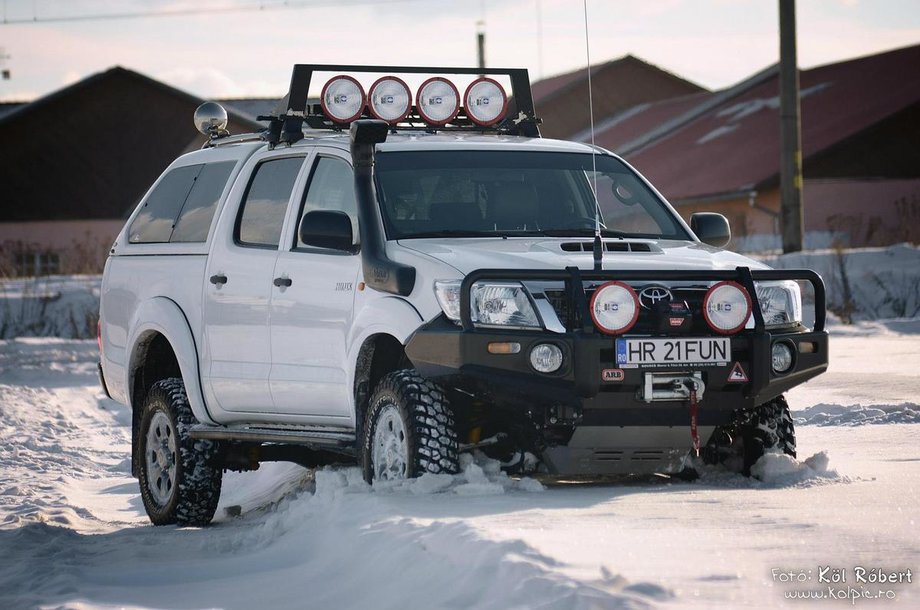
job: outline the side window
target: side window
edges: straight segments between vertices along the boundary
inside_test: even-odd
[[[242,245],[262,247],[266,246],[277,247],[288,203],[299,171],[304,161],[304,157],[290,157],[266,161],[258,165],[250,182],[243,200],[237,221],[235,240]]]
[[[236,163],[235,161],[228,161],[205,165],[198,175],[175,224],[170,240],[172,242],[206,242],[212,219],[219,200],[229,177]]]
[[[194,165],[176,168],[164,176],[144,203],[143,207],[130,226],[128,234],[130,243],[169,243],[175,221],[203,165]]]
[[[307,189],[298,224],[306,213],[316,210],[333,210],[345,212],[351,219],[353,234],[357,240],[358,233],[357,212],[357,205],[354,190],[354,181],[352,168],[348,163],[341,159],[333,157],[319,157],[314,168],[309,185]],[[298,229],[296,240],[296,247],[302,247],[306,245],[300,240]]]

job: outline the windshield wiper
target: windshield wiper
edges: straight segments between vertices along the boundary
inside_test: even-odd
[[[463,230],[461,229],[443,229],[445,230],[432,231],[408,234],[400,237],[399,239],[431,238],[440,237],[482,237],[507,238],[507,235],[499,232],[491,231]]]

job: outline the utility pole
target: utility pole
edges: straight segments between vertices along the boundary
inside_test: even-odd
[[[802,251],[804,238],[804,220],[802,198],[802,164],[799,89],[799,78],[797,64],[795,6],[795,0],[779,0],[780,50],[780,72],[779,76],[781,135],[780,176],[782,237],[784,253]]]
[[[4,52],[6,48],[0,47],[0,80],[11,80],[11,70],[5,67],[6,60],[12,58]]]
[[[477,22],[477,32],[478,66],[481,70],[486,68],[485,57],[485,20],[481,20]]]

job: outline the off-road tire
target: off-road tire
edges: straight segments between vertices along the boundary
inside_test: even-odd
[[[733,415],[733,420],[724,430],[715,432],[703,452],[704,462],[711,464],[724,463],[729,455],[741,456],[741,473],[749,477],[751,468],[767,451],[779,451],[796,458],[796,446],[794,425],[787,402],[782,395],[770,401],[751,409],[736,411]],[[729,437],[733,443],[729,446],[723,445],[720,441]]]
[[[364,479],[369,483],[374,482],[373,442],[381,411],[390,404],[397,407],[405,429],[408,454],[406,478],[415,478],[427,473],[444,473],[453,474],[459,471],[459,445],[453,413],[445,394],[439,387],[411,370],[399,370],[388,374],[379,381],[372,395],[367,413],[362,446],[362,462]]]
[[[153,525],[165,525],[175,523],[188,526],[204,526],[210,522],[216,510],[220,494],[222,478],[219,442],[190,438],[190,428],[197,423],[189,405],[183,381],[177,377],[157,381],[149,390],[144,403],[138,438],[139,479],[142,501]],[[156,413],[164,413],[168,419],[171,432],[175,434],[175,444],[177,453],[174,457],[176,466],[175,481],[168,501],[164,503],[159,502],[150,489],[146,456],[148,431]]]

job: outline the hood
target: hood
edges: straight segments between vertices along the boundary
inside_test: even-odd
[[[583,270],[593,270],[592,240],[588,238],[543,238],[471,238],[407,239],[396,242],[403,248],[423,254],[453,267],[464,275],[478,269],[563,269],[569,266],[576,266]],[[729,270],[739,266],[747,266],[753,269],[767,269],[766,265],[743,256],[696,242],[636,239],[608,239],[604,240],[605,248],[603,269],[608,270],[626,269],[711,270]]]

